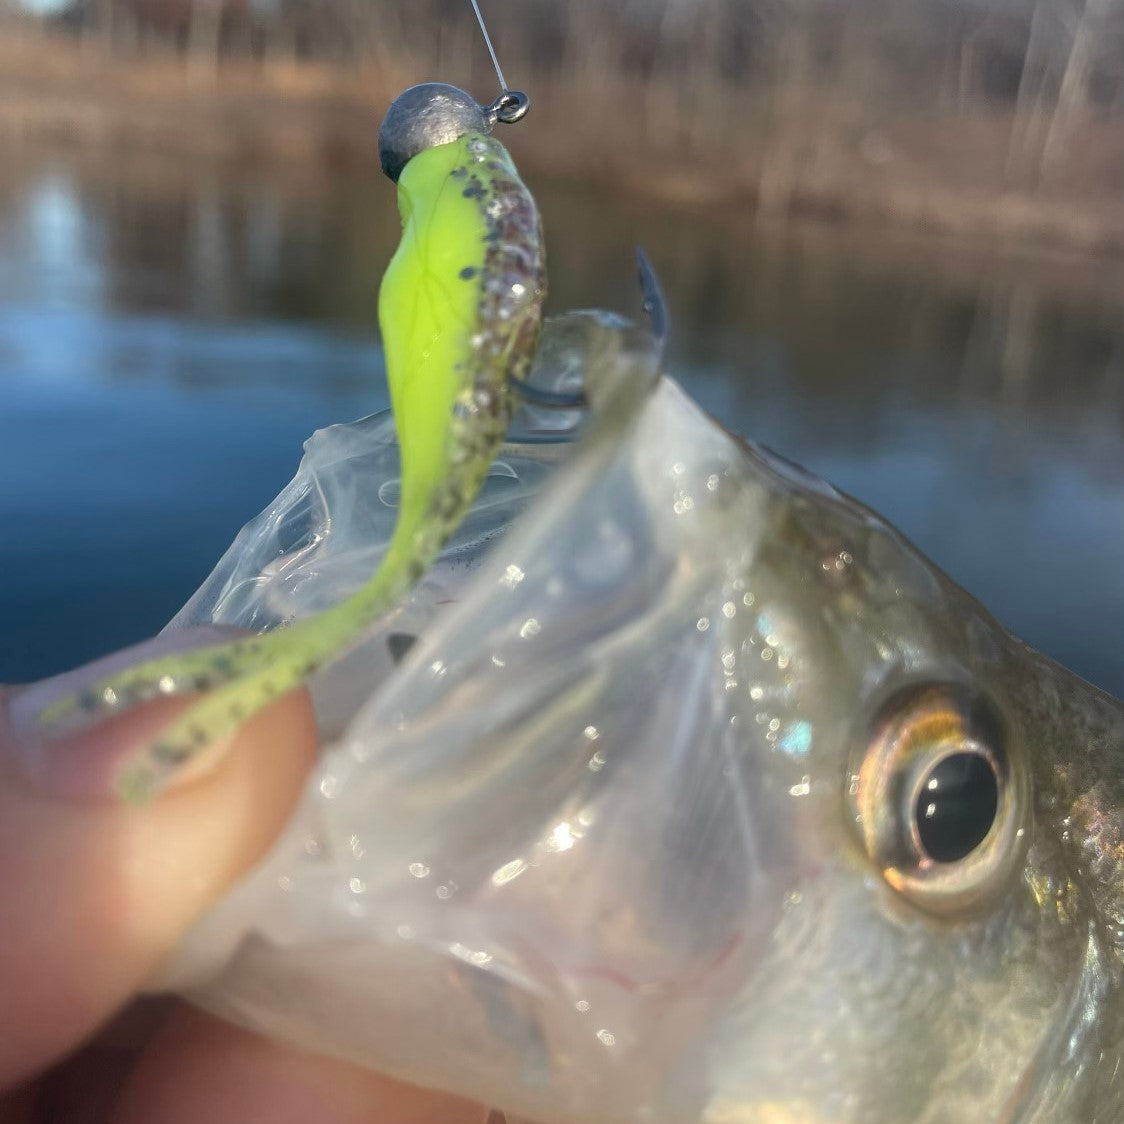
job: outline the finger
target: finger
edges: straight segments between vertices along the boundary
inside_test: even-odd
[[[204,1120],[214,1124],[326,1124],[483,1124],[488,1115],[483,1108],[458,1098],[418,1088],[333,1059],[301,1053],[184,1006],[157,1035],[134,1072],[112,1114],[112,1124],[194,1124]]]
[[[182,1001],[170,996],[148,996],[132,1003],[100,1029],[94,1037],[35,1081],[36,1092],[34,1121],[38,1124],[107,1124],[129,1076],[158,1030],[182,1005]],[[0,1115],[0,1124],[6,1123]]]
[[[27,741],[16,738],[10,719],[13,691],[0,697],[0,985],[5,1015],[0,1033],[0,1088],[8,1087],[71,1048],[136,991],[196,917],[261,856],[287,819],[316,753],[315,727],[306,693],[294,691],[255,717],[236,737],[230,751],[208,771],[140,808],[111,800],[89,800],[84,783],[69,784],[67,771],[87,777],[106,773],[105,760],[132,756],[186,701],[171,699],[157,701],[50,745],[50,768],[27,770]]]
[[[34,1086],[26,1086],[7,1094],[0,1093],[0,1124],[35,1124],[38,1116],[36,1103],[37,1091]]]

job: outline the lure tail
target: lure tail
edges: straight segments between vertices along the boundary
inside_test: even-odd
[[[327,611],[262,637],[194,653],[204,668],[223,663],[236,670],[169,725],[138,760],[126,766],[119,777],[119,789],[126,799],[142,802],[160,790],[175,773],[203,749],[232,737],[246,720],[288,691],[295,689],[358,642],[368,625],[395,605],[412,584],[410,568],[395,564],[382,566],[364,587]]]
[[[404,235],[380,289],[379,309],[391,394],[402,457],[402,488],[398,522],[383,563],[359,591],[326,611],[268,634],[154,660],[106,678],[92,689],[49,708],[40,715],[41,727],[52,728],[106,715],[159,696],[205,692],[120,774],[120,788],[129,799],[147,799],[206,747],[229,737],[250,717],[353,647],[372,622],[392,608],[423,574],[466,515],[503,440],[513,412],[513,382],[526,376],[537,341],[546,282],[538,210],[503,147],[484,132],[470,131],[444,143],[423,146],[405,161],[397,178]]]

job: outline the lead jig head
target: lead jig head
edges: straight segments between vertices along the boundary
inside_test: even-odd
[[[379,151],[381,168],[392,181],[397,182],[402,170],[410,159],[425,149],[454,141],[471,132],[489,133],[496,122],[513,123],[523,117],[529,107],[528,96],[518,91],[505,90],[490,106],[483,107],[467,92],[450,84],[432,82],[411,86],[392,102],[380,128]]]
[[[425,149],[454,141],[471,132],[489,132],[491,127],[485,110],[465,91],[446,83],[424,83],[408,88],[392,102],[380,128],[379,153],[382,170],[396,183],[402,170],[411,158]]]

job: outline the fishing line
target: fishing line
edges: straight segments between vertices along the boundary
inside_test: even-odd
[[[501,69],[500,65],[477,0],[469,0],[474,11],[488,51],[501,87],[501,91],[505,94],[509,92],[509,88]]]
[[[501,89],[499,97],[489,106],[485,107],[485,112],[492,123],[498,121],[509,124],[518,121],[526,114],[530,104],[528,96],[523,92],[510,90],[500,66],[499,61],[477,0],[469,0],[475,15],[499,82]]]

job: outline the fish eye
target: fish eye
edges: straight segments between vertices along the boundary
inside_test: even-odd
[[[1028,779],[1012,728],[983,694],[959,683],[927,683],[898,688],[876,711],[865,730],[864,743],[849,777],[848,800],[853,820],[868,857],[877,865],[887,883],[920,908],[937,913],[958,912],[986,902],[1005,885],[1021,865],[1028,832]]]

